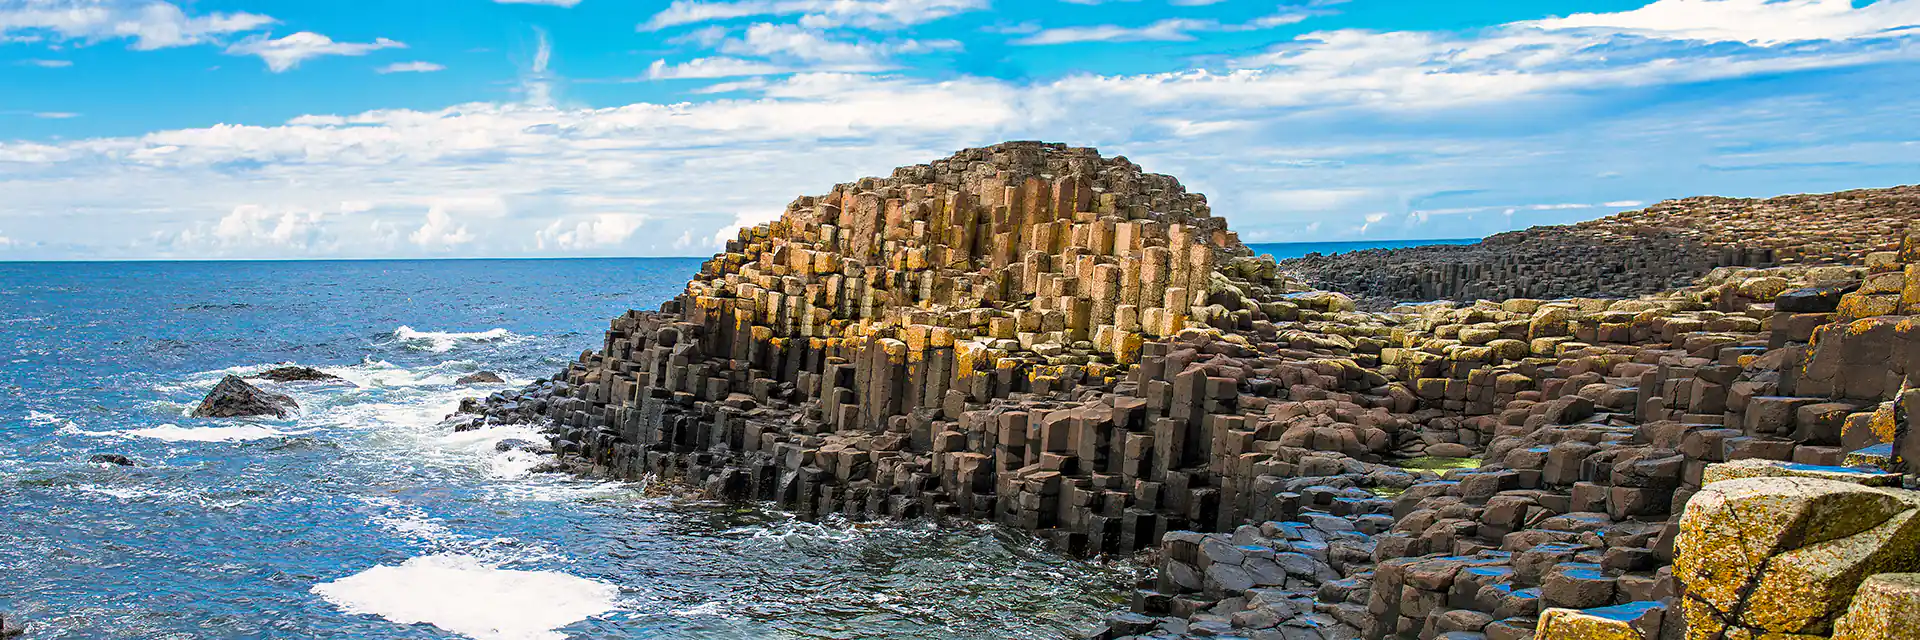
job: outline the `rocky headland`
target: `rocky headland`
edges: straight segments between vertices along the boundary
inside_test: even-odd
[[[1920,493],[1909,491],[1920,449],[1908,419],[1919,393],[1920,234],[1920,190],[1908,188],[1757,200],[1690,198],[1578,225],[1512,232],[1466,247],[1371,251],[1279,263],[1253,254],[1206,203],[1171,178],[1085,148],[1015,141],[797,198],[779,220],[743,231],[660,311],[632,311],[612,320],[602,345],[547,381],[462,404],[461,428],[531,422],[551,425],[551,448],[576,472],[677,481],[713,497],[775,501],[798,513],[859,519],[949,517],[1005,523],[1076,554],[1138,554],[1157,569],[1124,610],[1088,634],[1109,638],[1914,638],[1920,566]]]

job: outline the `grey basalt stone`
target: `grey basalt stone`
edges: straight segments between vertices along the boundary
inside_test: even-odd
[[[265,416],[284,418],[298,411],[298,404],[290,396],[261,390],[237,376],[228,375],[208,394],[192,413],[193,417],[214,418]]]

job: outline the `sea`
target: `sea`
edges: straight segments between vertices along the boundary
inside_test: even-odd
[[[609,319],[629,309],[652,309],[678,292],[701,263],[693,258],[638,259],[194,262],[0,263],[0,614],[26,624],[33,639],[366,638],[560,639],[565,638],[1066,638],[1097,624],[1104,612],[1125,607],[1142,568],[1127,559],[1074,559],[1055,554],[1028,535],[985,524],[806,522],[772,506],[665,498],[642,482],[611,482],[535,471],[538,455],[495,449],[503,439],[541,440],[533,428],[505,427],[457,433],[441,423],[460,401],[549,376],[600,342]],[[195,419],[189,412],[219,379],[289,364],[317,367],[343,382],[258,384],[293,397],[301,409],[286,419]],[[456,378],[482,370],[502,374],[506,384],[457,385]],[[134,466],[90,461],[97,453],[127,456]],[[1276,258],[1302,247],[1263,245]]]

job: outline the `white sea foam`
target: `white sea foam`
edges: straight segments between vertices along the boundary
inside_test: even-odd
[[[355,575],[314,586],[311,591],[349,613],[376,615],[398,624],[427,623],[451,632],[483,640],[564,639],[555,629],[616,609],[617,588],[611,585],[558,572],[501,569],[468,555],[440,554],[412,558],[397,566],[378,566]]]
[[[399,513],[376,516],[370,519],[376,524],[393,532],[435,542],[453,539],[453,533],[439,520],[428,515],[417,507],[398,505],[393,508]]]
[[[153,427],[117,432],[82,432],[87,435],[100,436],[127,436],[179,442],[185,441],[198,442],[229,442],[257,440],[298,434],[257,425],[245,425],[193,428],[182,427],[172,424],[163,424]]]
[[[392,332],[393,339],[406,344],[410,347],[437,353],[443,353],[451,350],[463,341],[479,342],[508,340],[518,336],[503,328],[496,328],[484,331],[467,333],[420,331],[403,324]]]
[[[108,496],[125,500],[134,500],[155,498],[161,495],[134,487],[118,486],[110,486],[95,484],[82,484],[71,487],[77,491]]]
[[[367,357],[359,364],[340,367],[323,367],[323,371],[340,377],[360,387],[390,387],[437,386],[451,385],[460,376],[478,369],[472,361],[454,360],[415,369],[398,366],[387,361]]]
[[[158,489],[135,485],[113,485],[90,483],[71,485],[73,490],[83,493],[105,496],[128,502],[150,503],[157,502],[197,505],[206,509],[217,510],[231,509],[246,504],[248,499],[218,499],[201,492],[184,488]]]
[[[726,608],[724,604],[718,601],[707,601],[694,606],[678,609],[670,613],[675,616],[696,616],[729,617],[726,613]]]

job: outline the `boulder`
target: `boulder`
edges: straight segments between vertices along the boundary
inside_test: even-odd
[[[109,464],[123,466],[134,466],[133,461],[124,455],[107,453],[91,455],[88,462],[98,464]]]
[[[291,397],[262,390],[233,375],[228,375],[213,389],[193,412],[191,416],[218,418],[260,416],[286,417],[297,411],[298,405]]]
[[[16,617],[8,614],[0,613],[0,638],[10,638],[24,635],[25,631],[24,626],[18,622]]]
[[[265,379],[278,382],[340,381],[340,377],[313,368],[300,366],[282,366],[265,371],[252,377]]]
[[[489,384],[500,383],[504,383],[505,379],[493,372],[489,371],[482,371],[460,377],[455,382],[456,385]]]
[[[1863,582],[1854,596],[1848,611],[1836,621],[1833,640],[1863,640],[1908,637],[1920,632],[1920,574],[1877,574]]]
[[[1768,633],[1826,635],[1863,580],[1876,573],[1915,570],[1920,556],[1920,493],[1816,478],[1771,477],[1725,480],[1708,485],[1690,499],[1680,521],[1673,574],[1686,588],[1684,611],[1690,632],[1706,638],[1723,632],[1731,637],[1761,636]]]
[[[1639,601],[1618,605],[1580,610],[1560,608],[1548,608],[1541,615],[1536,632],[1537,637],[1561,640],[1646,640],[1660,637],[1665,606],[1659,602]]]
[[[1857,289],[1857,284],[1842,286],[1819,286],[1802,288],[1784,292],[1774,299],[1775,309],[1780,312],[1793,313],[1828,313],[1837,310],[1843,295]]]
[[[495,451],[499,452],[520,451],[526,451],[538,453],[546,451],[545,447],[532,441],[521,439],[506,439],[500,441],[495,444]]]

